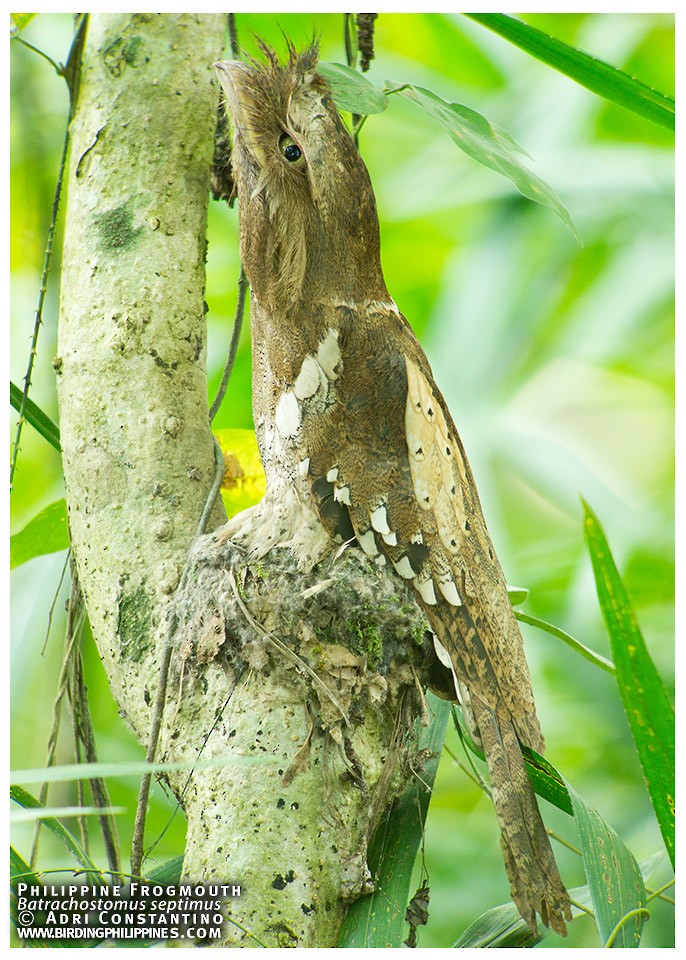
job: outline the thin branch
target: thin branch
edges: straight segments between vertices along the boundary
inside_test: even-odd
[[[70,555],[71,551],[68,549],[57,588],[55,592],[48,616],[48,620],[44,642],[41,651],[41,656],[44,656],[47,646],[51,629],[54,612],[57,604],[62,586],[70,560]]]
[[[228,30],[230,43],[230,47],[233,59],[240,59],[240,50],[236,25],[235,13],[228,13]]]
[[[52,250],[68,150],[69,140],[69,124],[65,132],[55,192],[53,202],[41,277],[41,283],[36,311],[28,365],[25,377],[14,442],[10,472],[10,490],[12,487],[19,450],[22,430],[26,419],[25,414],[32,378],[34,365],[37,353],[37,344],[47,289],[47,281],[52,259]]]
[[[226,362],[220,385],[209,411],[210,422],[213,421],[224,399],[234,364],[241,332],[245,308],[246,294],[249,286],[242,266],[241,266],[238,284],[238,295],[230,344]]]
[[[11,40],[20,44],[38,55],[47,61],[54,69],[58,76],[63,77],[64,75],[64,66],[53,60],[53,59],[43,51],[29,42],[19,35],[16,34],[11,37]]]

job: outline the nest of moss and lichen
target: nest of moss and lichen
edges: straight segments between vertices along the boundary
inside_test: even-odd
[[[237,545],[210,535],[196,541],[176,604],[177,635],[185,677],[194,676],[203,696],[178,695],[186,716],[202,709],[202,701],[220,705],[242,676],[262,677],[275,697],[286,688],[288,703],[302,702],[310,719],[310,732],[292,750],[288,766],[282,772],[281,787],[287,787],[309,768],[325,779],[322,790],[323,804],[332,823],[345,810],[348,824],[341,840],[341,896],[348,902],[373,889],[365,862],[370,835],[393,800],[421,770],[426,757],[418,748],[419,725],[428,721],[424,690],[428,684],[435,690],[438,664],[425,617],[403,580],[373,563],[354,545],[330,555],[309,572],[302,572],[289,548],[274,548],[259,561],[250,561]],[[261,728],[259,741],[241,744],[244,751],[264,748]],[[290,730],[277,733],[287,744],[294,738]]]
[[[430,682],[437,665],[426,619],[406,584],[396,575],[372,562],[354,545],[332,554],[308,572],[301,571],[289,549],[277,546],[257,562],[248,561],[238,546],[209,536],[199,540],[192,551],[189,575],[177,603],[182,659],[206,663],[217,659],[238,673],[247,668],[268,674],[276,665],[282,666],[285,657],[296,668],[305,684],[313,687],[325,715],[332,713],[323,701],[321,683],[328,683],[346,694],[346,717],[363,715],[367,707],[396,701],[402,687],[415,687],[418,693]]]

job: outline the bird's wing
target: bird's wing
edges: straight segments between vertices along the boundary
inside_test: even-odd
[[[315,501],[325,525],[347,510],[358,542],[368,556],[389,561],[400,576],[412,582],[434,631],[448,653],[459,680],[486,705],[513,722],[521,741],[540,751],[543,746],[522,639],[506,590],[506,581],[490,541],[470,467],[448,409],[433,380],[428,362],[407,322],[390,305],[363,312],[358,308],[338,308],[340,360],[336,385],[337,401],[320,413],[311,428],[309,469]]]

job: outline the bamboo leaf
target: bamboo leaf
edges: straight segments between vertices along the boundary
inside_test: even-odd
[[[62,499],[50,504],[34,517],[17,533],[10,537],[10,567],[14,568],[36,557],[59,551],[69,547],[69,542],[66,501]]]
[[[215,431],[215,436],[224,454],[225,470],[221,491],[228,518],[258,502],[264,495],[266,488],[265,476],[254,431],[245,429],[224,429]]]
[[[599,601],[610,639],[620,695],[638,753],[650,797],[671,862],[674,867],[675,818],[674,807],[675,785],[675,718],[668,694],[649,654],[601,525],[588,504],[584,501],[584,532],[591,557]]]
[[[55,835],[87,872],[94,874],[95,881],[101,883],[105,882],[101,873],[77,840],[57,819],[49,817],[43,820],[43,825]],[[26,809],[44,810],[44,805],[32,795],[17,785],[11,785],[10,790],[10,797],[13,802]]]
[[[592,806],[584,801],[568,782],[567,787],[572,802],[582,853],[582,859],[592,901],[596,923],[602,943],[606,944],[614,934],[611,946],[616,947],[639,947],[645,918],[646,892],[640,869],[634,857],[615,832]],[[621,923],[629,913],[632,918],[627,922]]]
[[[433,719],[421,736],[419,749],[429,751],[430,755],[421,774],[421,779],[415,779],[394,804],[375,832],[369,851],[369,864],[376,882],[375,892],[353,903],[344,922],[338,946],[364,948],[385,947],[401,947],[406,928],[405,915],[408,904],[411,879],[418,850],[445,734],[450,705],[429,693],[426,698]]]
[[[34,427],[57,451],[61,451],[59,428],[52,420],[34,401],[27,397],[25,405],[24,414],[27,423]],[[10,380],[10,403],[15,410],[20,411],[23,393],[19,387]]]
[[[480,114],[465,105],[447,102],[430,90],[410,84],[396,84],[388,81],[387,93],[395,93],[414,103],[443,127],[458,147],[478,162],[510,179],[522,195],[553,210],[567,226],[581,246],[581,238],[568,212],[553,189],[524,165],[519,158],[523,151],[510,135],[491,124]]]
[[[179,883],[181,878],[184,856],[179,855],[152,869],[147,875],[146,879],[152,882],[164,885],[174,885]]]
[[[321,62],[317,69],[326,79],[329,85],[332,97],[337,108],[358,115],[366,115],[382,113],[387,107],[387,97],[359,72],[348,66],[333,62]]]
[[[523,920],[513,903],[506,903],[490,909],[484,913],[468,927],[452,945],[453,948],[530,948],[541,942],[548,932],[546,928],[539,926],[538,936],[533,936],[527,922]]]
[[[675,101],[622,71],[539,30],[510,16],[498,13],[468,13],[467,16],[498,34],[523,50],[567,76],[596,94],[654,122],[673,130],[675,126]]]
[[[139,776],[151,772],[163,772],[172,770],[199,769],[236,765],[263,765],[276,764],[277,760],[270,757],[236,754],[197,760],[191,760],[168,763],[148,763],[144,761],[136,761],[112,763],[101,762],[58,765],[44,768],[36,768],[11,771],[9,780],[13,783],[48,783],[123,776]]]
[[[31,822],[38,820],[54,819],[70,817],[116,815],[128,812],[125,807],[68,806],[62,807],[33,808],[10,812],[10,823]]]

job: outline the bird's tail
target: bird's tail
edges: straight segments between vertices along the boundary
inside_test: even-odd
[[[512,721],[499,716],[476,696],[472,695],[471,705],[487,759],[493,801],[501,832],[501,845],[513,901],[535,936],[537,931],[536,914],[540,915],[542,921],[564,937],[566,932],[565,920],[571,920],[570,899],[560,877],[548,836],[539,811],[532,786],[527,773],[519,741]]]

